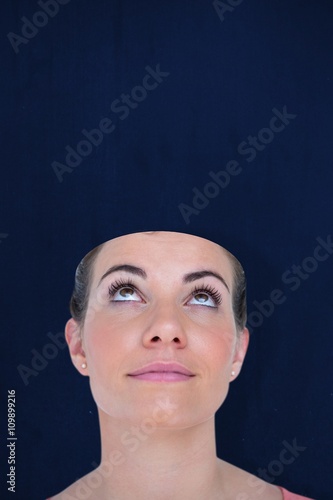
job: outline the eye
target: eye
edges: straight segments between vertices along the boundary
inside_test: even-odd
[[[196,288],[192,293],[192,297],[188,303],[188,304],[193,305],[203,305],[209,307],[215,308],[222,303],[222,297],[220,293],[214,288],[209,286],[206,286],[202,288]]]
[[[128,287],[123,287],[116,292],[113,297],[113,301],[137,301],[141,299],[136,297],[138,297],[136,293],[132,288]]]
[[[109,287],[109,296],[111,301],[114,302],[134,301],[138,302],[142,300],[135,288],[130,282],[126,283],[118,281],[114,283]]]

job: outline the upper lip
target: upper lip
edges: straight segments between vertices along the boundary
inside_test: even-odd
[[[162,373],[166,372],[170,372],[183,374],[189,376],[195,376],[192,372],[183,366],[177,363],[154,362],[136,370],[133,372],[129,373],[130,376],[134,376],[152,372]]]

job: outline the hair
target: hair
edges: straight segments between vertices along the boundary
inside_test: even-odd
[[[86,314],[94,266],[96,259],[104,244],[101,244],[90,251],[81,261],[76,269],[74,289],[70,301],[70,311],[73,318],[82,328],[83,326]],[[246,292],[246,279],[243,267],[235,256],[225,249],[221,247],[231,262],[233,270],[233,289],[232,302],[233,310],[237,331],[240,332],[244,329],[247,319]]]
[[[85,319],[90,291],[93,271],[95,262],[104,244],[101,244],[90,251],[81,261],[77,267],[75,275],[74,289],[70,301],[70,311],[74,320],[82,327]]]
[[[241,332],[245,328],[247,320],[247,311],[246,288],[246,277],[245,272],[241,264],[236,257],[227,250],[222,247],[220,247],[224,250],[232,265],[233,271],[233,288],[232,303],[235,321],[238,332]]]

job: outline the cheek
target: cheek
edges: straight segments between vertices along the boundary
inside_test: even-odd
[[[234,343],[228,333],[219,332],[219,336],[214,335],[206,337],[203,342],[202,338],[198,339],[195,346],[192,351],[200,369],[200,373],[198,380],[191,393],[187,394],[188,399],[183,399],[179,401],[179,409],[178,414],[183,416],[185,420],[194,423],[204,422],[212,419],[225,400],[229,391],[230,375],[233,357],[233,349]]]
[[[100,314],[96,314],[92,322],[85,324],[83,333],[84,341],[84,347],[89,367],[89,375],[100,374],[108,375],[110,371],[115,371],[119,365],[121,357],[129,346],[128,337],[122,329],[108,318],[107,315]]]
[[[199,332],[195,339],[195,345],[197,352],[202,353],[203,359],[209,360],[208,367],[211,367],[218,371],[226,367],[233,358],[237,339],[235,328],[229,323],[223,326],[221,326],[217,320],[216,323],[207,327],[202,331]]]
[[[209,380],[213,386],[221,384],[227,376],[229,381],[230,369],[233,362],[237,338],[233,328],[225,328],[223,329],[219,328],[207,329],[205,331],[205,335],[199,335],[194,339],[193,350],[196,352],[204,366],[204,376]]]
[[[84,332],[84,345],[87,361],[90,387],[94,400],[98,407],[109,414],[113,411],[116,416],[121,398],[122,369],[124,365],[124,359],[129,348],[125,341],[126,337],[123,332],[115,325],[110,320],[106,315],[100,314],[95,316],[94,321],[85,327]]]
[[[118,312],[117,314],[111,313],[106,307],[94,315],[94,319],[88,323],[85,323],[83,331],[84,347],[89,368],[89,376],[103,385],[109,384],[116,380],[119,372],[124,372],[131,364],[131,359],[136,352],[137,354],[140,343],[140,337],[138,334],[139,329],[136,321],[131,321]]]

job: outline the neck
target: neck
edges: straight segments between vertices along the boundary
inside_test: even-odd
[[[214,416],[207,421],[186,429],[160,428],[149,425],[148,420],[140,425],[130,422],[116,422],[100,410],[100,423],[102,447],[102,458],[99,470],[104,478],[101,492],[103,498],[116,499],[157,500],[195,498],[209,498],[218,497],[220,470],[220,461],[216,458]]]

